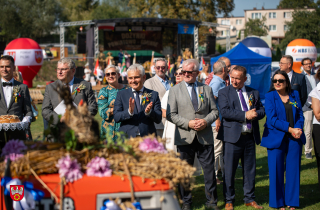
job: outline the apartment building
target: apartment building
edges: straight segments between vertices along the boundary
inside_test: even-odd
[[[239,31],[245,28],[245,23],[250,19],[260,19],[264,16],[267,18],[265,23],[269,29],[268,33],[272,38],[273,42],[278,43],[285,37],[285,33],[288,29],[287,22],[292,21],[292,15],[293,9],[265,9],[263,6],[262,9],[258,9],[254,8],[251,10],[244,10],[244,16],[242,17],[217,18],[217,23],[222,24],[233,26],[237,29],[236,30],[230,31],[230,35],[238,35]],[[227,33],[228,33],[225,28],[217,27],[217,37],[226,37]],[[313,11],[316,9],[310,9],[306,8],[305,10],[309,11]]]

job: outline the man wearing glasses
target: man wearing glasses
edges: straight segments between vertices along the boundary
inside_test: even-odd
[[[293,60],[292,56],[288,55],[283,55],[280,61],[280,70],[286,72],[289,78],[291,85],[292,90],[297,90],[299,93],[301,104],[305,104],[306,101],[308,97],[307,91],[307,87],[306,82],[305,75],[296,73],[292,69],[293,64]]]
[[[160,58],[155,61],[155,67],[156,75],[153,77],[145,81],[144,86],[149,89],[153,90],[159,93],[160,101],[161,101],[163,97],[167,90],[171,89],[171,83],[166,76],[166,73],[168,69],[167,62],[165,58]],[[162,137],[164,128],[164,126],[166,119],[162,117],[162,121],[158,124],[155,124],[155,125],[157,131],[157,135]]]
[[[183,62],[182,66],[182,70],[184,74],[184,80],[170,89],[166,114],[168,120],[176,125],[174,143],[177,147],[177,151],[180,155],[180,158],[187,161],[191,165],[193,165],[195,156],[196,153],[203,170],[205,182],[205,194],[207,199],[206,206],[212,209],[218,209],[217,204],[217,194],[216,181],[214,167],[214,143],[211,125],[218,117],[218,111],[215,102],[212,90],[209,86],[196,81],[199,73],[199,62],[195,59],[188,59]],[[191,191],[180,185],[180,191],[183,202],[182,210],[187,210],[191,209],[192,201]]]
[[[305,154],[307,159],[312,159],[312,153],[311,155],[312,149],[312,132],[313,126],[312,122],[313,118],[313,114],[312,105],[308,102],[306,102],[302,108],[304,117],[305,118],[304,125],[304,130],[306,138],[305,150]],[[309,58],[303,58],[301,62],[303,69],[302,74],[304,74],[306,78],[307,90],[307,91],[308,96],[310,92],[317,86],[317,82],[314,76],[315,74],[312,70],[312,60]]]
[[[72,95],[73,102],[78,105],[82,98],[84,103],[85,101],[88,105],[88,109],[92,116],[95,116],[97,112],[97,105],[95,96],[90,83],[81,79],[74,77],[75,71],[76,73],[76,68],[75,64],[72,59],[67,58],[63,58],[58,61],[57,67],[56,71],[58,80],[46,86],[42,108],[42,115],[45,120],[50,121],[51,117],[53,117],[53,124],[56,125],[59,123],[59,119],[58,115],[62,115],[65,113],[61,113],[61,109],[64,103],[60,97],[58,92],[56,90],[59,85],[65,85],[69,86]],[[74,93],[76,90],[76,88],[79,88],[80,92]],[[62,122],[65,118],[63,116],[60,121]]]

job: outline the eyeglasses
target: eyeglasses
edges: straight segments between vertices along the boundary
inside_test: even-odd
[[[155,68],[159,70],[160,70],[161,67],[161,70],[165,70],[166,68],[166,66],[156,66]]]
[[[71,68],[57,68],[56,71],[60,71],[65,72],[69,69]]]
[[[312,65],[312,63],[304,63],[306,64],[302,64],[305,65]]]
[[[280,82],[278,83],[284,83],[286,81],[283,79],[279,79],[277,80],[275,79],[271,81],[274,83]]]
[[[193,75],[191,74],[198,71],[188,71],[182,70],[183,75],[184,74],[186,74]]]
[[[181,73],[176,73],[173,75],[178,76],[182,76],[183,74],[183,72],[179,72]]]
[[[113,72],[109,73],[104,74],[108,77],[110,77],[110,75],[115,76],[116,76],[117,73],[116,72]]]
[[[284,63],[280,62],[279,64],[282,65],[287,64],[289,63]]]

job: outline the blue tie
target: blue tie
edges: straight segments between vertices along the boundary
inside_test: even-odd
[[[191,96],[192,96],[191,98],[193,106],[196,112],[198,109],[198,98],[194,87],[194,83],[190,83],[192,87]]]
[[[140,91],[135,91],[136,95],[135,93],[135,102],[138,112],[139,113],[141,109],[140,100],[140,99],[139,95]]]

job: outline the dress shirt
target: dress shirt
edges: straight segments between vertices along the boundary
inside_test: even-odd
[[[292,70],[288,73],[287,74],[288,76],[291,83],[293,72],[293,70]]]
[[[304,73],[306,77],[310,83],[312,87],[313,90],[317,85],[317,82],[315,77],[314,74],[310,74],[310,75],[304,71],[302,71],[303,75]]]
[[[214,96],[218,97],[218,95],[219,90],[225,87],[226,87],[226,82],[218,76],[214,75],[213,76],[211,82],[210,81],[209,85],[212,89],[213,93]],[[220,113],[219,107],[218,104],[218,98],[216,100],[216,105],[219,112],[219,118],[221,119],[222,117]],[[217,126],[216,125],[214,121],[211,125],[213,127]]]
[[[166,80],[168,79],[164,80],[157,75],[156,76],[164,87],[165,87],[166,91],[170,89],[171,87],[171,85],[170,85],[168,80]]]
[[[74,76],[73,79],[69,82],[70,92],[72,93],[74,81]]]
[[[191,100],[192,100],[192,84],[187,83],[185,82],[189,95]],[[197,82],[197,80],[194,84],[194,87],[196,91],[197,96],[199,95],[198,89],[197,86],[198,88]],[[200,99],[201,98],[197,97],[198,98],[198,104],[200,104]]]
[[[307,100],[311,105],[312,103],[312,98],[316,98],[316,99],[320,100],[320,81],[317,86],[309,93],[308,100]],[[320,124],[320,123],[315,117],[314,115],[313,120],[313,124]]]
[[[246,91],[245,86],[244,86],[241,88],[242,92],[243,95],[248,108],[248,110],[250,110],[249,101],[248,95]],[[246,116],[242,126],[242,133],[251,133],[252,131],[252,127],[251,125],[251,129],[248,129],[246,120]],[[238,89],[237,92],[238,96],[242,111],[244,111],[240,98]]]
[[[2,87],[3,89],[4,98],[6,102],[7,106],[7,108],[9,107],[11,99],[13,95],[13,87],[14,83],[14,78],[12,78],[9,82],[11,82],[13,85],[11,86]],[[24,122],[29,122],[30,124],[32,117],[28,116],[24,116],[23,120],[21,121]],[[7,81],[3,81],[5,80],[2,78],[1,79],[2,84],[3,82],[7,82]]]

